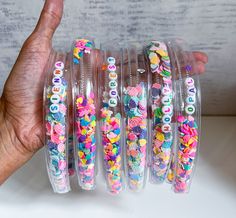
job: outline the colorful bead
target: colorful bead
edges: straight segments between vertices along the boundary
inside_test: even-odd
[[[77,39],[74,44],[73,54],[74,58],[73,59],[74,64],[79,64],[80,59],[85,55],[83,54],[90,54],[91,51],[93,47],[93,42],[90,41],[86,39]]]
[[[194,161],[196,157],[197,152],[198,138],[198,128],[197,123],[194,118],[195,117],[190,116],[186,117],[182,116],[179,116],[178,119],[179,144],[178,147],[177,156],[176,173],[174,183],[174,191],[177,192],[186,192],[189,186],[190,180],[194,165]]]
[[[124,108],[126,116],[126,147],[128,178],[128,183],[129,187],[133,190],[138,190],[143,187],[144,183],[145,175],[146,159],[147,137],[147,101],[146,88],[145,83],[141,83],[134,87],[127,87],[125,91],[124,102]]]
[[[102,117],[101,121],[102,125],[101,124],[102,136],[102,141],[104,156],[104,163],[107,182],[108,188],[112,193],[117,194],[122,190],[122,172],[121,163],[122,159],[121,154],[122,154],[121,149],[121,117],[120,113],[113,115],[113,112],[107,108],[103,108],[101,111],[101,117]]]
[[[78,161],[77,165],[79,177],[79,183],[83,189],[90,190],[94,188],[95,184],[95,169],[96,147],[96,139],[95,135],[96,123],[96,115],[94,101],[94,93],[90,93],[88,98],[82,95],[78,95],[76,99],[76,143],[78,154]]]

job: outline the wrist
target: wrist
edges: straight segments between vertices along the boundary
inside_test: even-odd
[[[21,144],[17,138],[13,127],[11,123],[6,119],[5,106],[4,102],[0,98],[0,185],[11,175],[25,163],[32,157],[33,153],[26,151],[22,148]]]

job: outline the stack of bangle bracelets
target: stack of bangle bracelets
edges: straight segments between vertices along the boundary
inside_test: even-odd
[[[121,192],[123,188],[123,176],[122,153],[122,142],[121,133],[122,135],[121,96],[120,90],[121,84],[121,70],[122,72],[121,59],[122,59],[120,50],[111,49],[108,45],[103,45],[101,49],[103,55],[101,56],[103,57],[101,69],[99,72],[99,93],[101,101],[100,119],[101,141],[103,152],[104,169],[107,186],[108,190],[113,194],[117,194]]]
[[[126,184],[129,190],[138,191],[144,188],[146,181],[146,176],[149,168],[149,182],[156,184],[166,182],[170,183],[175,193],[185,193],[189,191],[196,163],[199,144],[200,130],[200,88],[199,79],[195,71],[195,60],[191,52],[183,50],[184,44],[180,41],[152,41],[146,46],[142,46],[138,43],[131,43],[123,49],[113,44],[105,43],[97,50],[93,41],[81,38],[74,41],[72,52],[68,54],[58,53],[52,53],[50,60],[45,84],[44,101],[45,144],[48,174],[53,188],[56,193],[65,193],[70,191],[69,175],[76,175],[80,187],[85,190],[94,190],[96,186],[97,162],[97,146],[101,146],[103,161],[103,167],[107,190],[113,194],[118,194],[124,190]],[[72,93],[72,115],[70,123],[69,113],[71,104],[68,99]]]

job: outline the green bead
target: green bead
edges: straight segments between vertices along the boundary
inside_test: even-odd
[[[154,112],[154,114],[155,116],[160,118],[162,116],[162,112],[161,108],[156,108]]]

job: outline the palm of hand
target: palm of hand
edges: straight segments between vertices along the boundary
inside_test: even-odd
[[[43,146],[43,124],[42,126],[43,119],[43,91],[45,75],[45,70],[52,48],[50,41],[42,37],[32,35],[25,43],[9,78],[6,83],[3,94],[5,113],[5,117],[8,122],[13,128],[15,132],[15,138],[12,139],[14,144],[20,149],[22,149],[26,152],[33,153]]]

